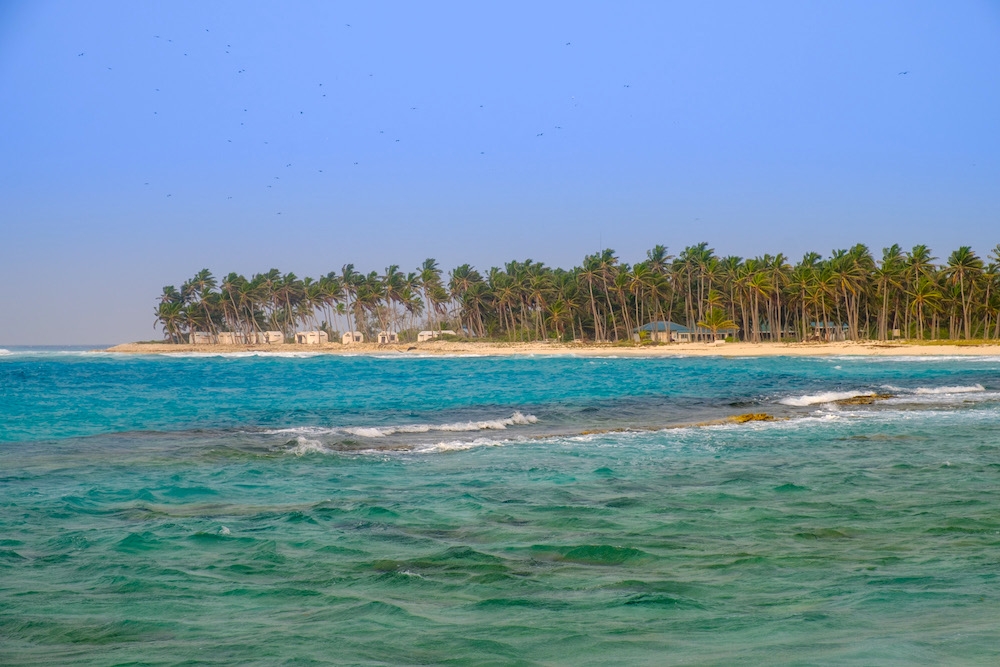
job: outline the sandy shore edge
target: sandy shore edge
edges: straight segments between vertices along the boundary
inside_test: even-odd
[[[365,344],[345,345],[338,344],[312,345],[283,344],[263,345],[208,345],[129,343],[114,346],[102,351],[126,354],[165,354],[176,353],[213,355],[252,352],[277,353],[301,353],[383,355],[498,356],[539,355],[592,357],[659,357],[682,356],[743,357],[790,356],[1000,356],[1000,344],[964,345],[926,345],[907,343],[852,342],[820,343],[728,343],[721,345],[698,343],[632,346],[608,344],[459,342],[430,341],[423,343],[392,345]]]

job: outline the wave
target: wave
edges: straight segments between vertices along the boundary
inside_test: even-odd
[[[209,352],[170,352],[152,353],[157,356],[176,358],[205,358],[209,357],[232,358],[266,357],[281,358],[306,358],[324,355],[320,352],[282,352],[260,351],[230,352]]]
[[[916,396],[945,398],[958,394],[981,393],[987,391],[981,383],[972,385],[906,388],[889,385],[883,385],[883,389],[895,393],[889,400],[899,401],[911,399]],[[839,392],[833,391],[783,398],[777,401],[780,404],[799,407],[836,402],[857,397],[875,396],[876,392],[869,390],[849,390]]]
[[[493,447],[506,445],[516,442],[520,440],[505,439],[477,438],[465,441],[461,440],[442,442],[426,445],[418,446],[411,450],[414,454],[428,454],[461,451],[482,447]]]
[[[387,449],[374,448],[345,450],[334,446],[329,446],[318,440],[298,436],[295,440],[295,445],[287,449],[286,453],[301,457],[312,454],[365,456],[369,455],[380,456],[414,454],[432,454],[463,451],[481,447],[494,447],[524,441],[520,439],[507,439],[477,438],[470,440],[464,440],[444,441],[399,448]]]
[[[860,390],[853,391],[833,392],[833,391],[795,397],[787,397],[779,400],[778,403],[785,405],[799,407],[803,407],[811,405],[827,403],[863,396],[871,396],[875,392]]]
[[[418,424],[383,426],[326,428],[322,427],[299,427],[271,430],[267,433],[280,434],[295,434],[299,436],[313,436],[345,434],[366,438],[381,438],[397,434],[419,434],[439,431],[448,432],[469,432],[485,430],[504,430],[509,426],[534,424],[539,420],[536,416],[515,411],[509,418],[437,424]]]
[[[913,394],[924,395],[947,394],[982,392],[985,391],[985,387],[979,383],[974,385],[961,386],[923,387],[919,387],[913,390]]]
[[[322,442],[306,438],[299,435],[296,439],[296,445],[288,450],[288,452],[297,456],[302,456],[314,453],[333,453],[333,450],[328,449]]]
[[[84,357],[92,358],[97,357],[120,357],[123,355],[118,355],[99,349],[76,350],[60,349],[17,349],[13,350],[0,348],[0,356],[17,356],[21,357],[30,356],[46,357],[61,356]]]
[[[940,362],[977,362],[988,361],[995,362],[1000,352],[985,351],[981,353],[975,354],[947,355],[930,354],[926,355],[888,355],[884,356],[874,355],[870,356],[850,355],[833,355],[823,358],[827,361],[845,361],[871,364],[872,363],[915,362],[925,363]]]

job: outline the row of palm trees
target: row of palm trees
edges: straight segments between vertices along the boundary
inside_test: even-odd
[[[316,279],[273,270],[248,277],[232,272],[219,282],[206,268],[179,287],[165,286],[156,310],[156,321],[169,341],[182,342],[192,333],[283,331],[288,338],[300,329],[377,331],[451,328],[469,336],[505,340],[579,339],[599,342],[629,340],[640,325],[655,320],[713,329],[739,328],[741,338],[751,341],[807,340],[818,335],[854,340],[900,337],[921,339],[1000,338],[1000,244],[992,249],[985,260],[965,245],[939,263],[927,246],[917,245],[908,252],[894,244],[876,258],[864,244],[832,252],[829,258],[810,252],[794,265],[782,254],[755,257],[717,256],[707,243],[698,243],[672,256],[662,244],[650,249],[643,260],[631,265],[621,261],[610,248],[585,257],[581,265],[568,270],[533,261],[513,261],[483,274],[466,263],[445,274],[432,258],[410,273],[393,264],[381,272],[359,273],[351,263]]]

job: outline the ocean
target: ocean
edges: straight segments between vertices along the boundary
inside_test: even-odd
[[[307,354],[127,355],[9,348],[0,352],[0,664],[214,664],[633,664],[718,665],[743,664],[997,664],[1000,653],[1000,357],[659,358],[335,356]],[[720,421],[742,413],[768,413],[776,419],[739,424]],[[870,394],[886,396],[866,405],[835,402]]]

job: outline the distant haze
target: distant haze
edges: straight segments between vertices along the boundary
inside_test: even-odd
[[[155,302],[163,285],[179,285],[201,268],[249,275],[273,268],[316,277],[350,262],[366,273],[395,263],[410,271],[431,256],[446,270],[467,261],[481,270],[526,257],[568,269],[603,245],[633,263],[658,243],[676,252],[704,240],[721,256],[785,252],[791,259],[865,242],[877,256],[884,245],[927,243],[939,259],[964,244],[984,255],[1000,240],[1000,10],[994,1],[955,2],[500,3],[12,2],[0,9],[0,345],[120,342],[161,337],[153,327]]]

